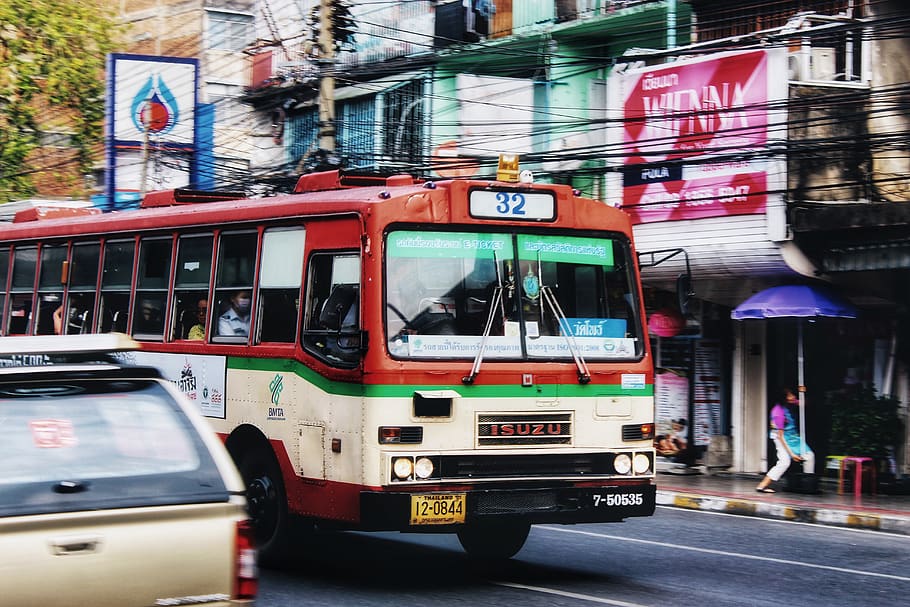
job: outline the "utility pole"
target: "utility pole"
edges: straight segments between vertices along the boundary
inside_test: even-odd
[[[335,112],[334,45],[332,11],[332,0],[321,0],[320,7],[320,29],[319,34],[320,60],[319,133],[319,147],[328,152],[335,152]]]
[[[151,110],[150,99],[147,99],[144,105],[140,111],[140,116],[143,127],[143,137],[140,156],[141,156],[140,191],[140,201],[144,198],[147,191],[147,176],[149,156],[149,133],[151,122],[150,116]]]

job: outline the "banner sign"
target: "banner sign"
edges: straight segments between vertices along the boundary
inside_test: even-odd
[[[107,205],[116,206],[118,196],[125,192],[134,193],[137,199],[144,190],[184,187],[191,182],[193,158],[196,154],[199,59],[191,58],[133,55],[116,53],[108,55],[106,114],[106,191]]]
[[[786,48],[713,54],[695,59],[627,71],[612,77],[614,91],[618,89],[621,127],[611,128],[610,140],[622,148],[620,199],[611,201],[631,214],[636,223],[764,213],[771,189],[780,181],[778,162],[767,154],[770,142],[776,138],[785,141],[783,102],[787,93],[786,79],[776,83],[786,71]]]
[[[226,376],[226,357],[221,356],[163,353],[146,351],[119,352],[119,356],[125,363],[157,367],[164,378],[172,382],[187,398],[198,406],[203,416],[224,419],[226,415],[225,404]]]

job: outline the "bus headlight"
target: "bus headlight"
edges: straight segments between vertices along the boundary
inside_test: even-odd
[[[614,464],[614,470],[619,474],[624,475],[629,474],[632,468],[632,459],[627,453],[619,453],[614,459],[613,466]]]
[[[635,474],[644,474],[650,471],[651,464],[648,455],[644,453],[638,453],[634,455],[632,466]]]
[[[410,458],[402,457],[393,459],[393,473],[396,478],[401,480],[405,480],[411,477],[414,470],[414,466],[412,461]]]
[[[416,460],[414,471],[417,478],[424,479],[431,477],[434,471],[434,462],[429,458],[425,457],[421,457]]]

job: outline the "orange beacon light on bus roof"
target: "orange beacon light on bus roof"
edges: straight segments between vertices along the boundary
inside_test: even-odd
[[[498,163],[497,174],[497,181],[510,182],[517,182],[519,179],[519,159],[518,155],[512,154],[500,154]]]

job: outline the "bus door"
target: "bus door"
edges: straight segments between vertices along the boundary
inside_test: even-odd
[[[352,369],[359,366],[366,345],[361,329],[361,224],[356,218],[314,222],[308,228],[305,302],[306,301],[302,341],[304,350],[326,365],[341,369]]]

